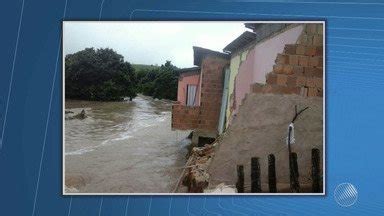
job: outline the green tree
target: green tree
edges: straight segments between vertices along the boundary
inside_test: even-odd
[[[108,48],[102,49],[87,48],[76,53],[67,55],[65,58],[65,94],[66,98],[109,101],[114,100],[122,100],[123,97],[127,96],[131,99],[137,95],[137,81],[136,74],[130,63],[124,61],[123,56]]]
[[[144,68],[138,71],[137,72],[137,77],[139,85],[138,91],[148,96],[153,96],[154,98],[176,100],[177,98],[177,92],[178,78],[179,74],[176,67],[169,61],[165,61],[167,62],[159,67],[150,67]]]
[[[154,84],[154,97],[160,99],[165,99],[176,100],[177,98],[177,94],[178,78],[179,74],[177,73],[177,69],[174,65],[173,66],[169,60],[165,64],[160,67],[160,71],[161,71]]]

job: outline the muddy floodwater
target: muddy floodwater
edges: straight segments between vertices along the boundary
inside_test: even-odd
[[[65,120],[65,192],[94,193],[167,193],[172,191],[185,163],[185,158],[189,142],[186,138],[190,132],[171,131],[171,101],[157,100],[140,95],[132,101],[114,102],[96,102],[72,100],[65,100]],[[85,119],[71,118],[80,112],[84,109],[87,117]]]

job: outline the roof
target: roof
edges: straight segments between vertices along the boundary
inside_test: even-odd
[[[177,70],[177,73],[178,71],[181,75],[181,73],[192,72],[199,71],[200,69],[200,67],[191,67],[189,68],[182,68]]]
[[[230,52],[232,53],[246,46],[250,43],[256,40],[257,36],[256,34],[252,32],[247,31],[243,33],[229,44],[222,50],[225,52]]]
[[[262,23],[245,23],[245,25],[244,23],[245,27],[251,29],[253,31],[254,31],[262,25]]]
[[[270,35],[275,32],[279,31],[289,25],[291,25],[291,23],[244,23],[245,27],[250,29],[255,33],[258,35],[262,35],[263,33],[269,36]]]
[[[247,46],[252,43],[256,43],[280,31],[285,28],[289,25],[292,25],[289,23],[245,23],[245,27],[250,29],[254,32],[247,31],[242,34],[233,41],[226,46],[223,50],[224,52],[228,52],[233,53]]]
[[[193,46],[194,56],[194,65],[200,66],[203,59],[204,58],[207,56],[213,56],[225,59],[230,59],[230,55],[228,53],[224,53],[207,49],[200,47]]]

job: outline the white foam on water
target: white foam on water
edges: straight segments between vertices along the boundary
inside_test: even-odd
[[[78,193],[79,191],[77,188],[73,187],[69,187],[65,186],[65,192],[68,193]]]
[[[141,122],[139,122],[136,124],[142,128],[139,129],[149,127],[153,125],[147,123]]]
[[[159,122],[161,122],[165,121],[166,117],[165,119],[165,116],[160,117],[155,119]]]
[[[133,136],[132,134],[131,136],[131,132],[128,132],[121,134],[120,137],[115,138],[111,139],[104,140],[101,144],[101,145],[95,147],[104,146],[108,144],[113,144],[110,142],[119,141],[126,140],[134,137]]]
[[[80,155],[84,154],[88,152],[94,151],[94,148],[88,148],[90,147],[86,148],[85,148],[69,152],[66,152],[65,155]]]
[[[134,136],[130,135],[124,134],[126,135],[123,135],[120,137],[112,139],[112,141],[118,141],[125,140],[129,139],[133,137]]]

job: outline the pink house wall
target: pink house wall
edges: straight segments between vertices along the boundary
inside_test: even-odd
[[[178,103],[179,101],[181,105],[186,105],[186,101],[187,87],[188,83],[190,85],[197,85],[197,90],[196,95],[195,106],[199,106],[200,102],[200,84],[199,82],[200,78],[200,74],[198,73],[185,73],[179,76],[177,97]]]
[[[296,27],[295,27],[262,42],[257,44],[252,48],[249,51],[245,60],[240,64],[239,69],[237,75],[235,79],[235,85],[234,89],[235,101],[236,105],[233,114],[237,114],[238,108],[246,94],[250,92],[250,85],[254,83],[260,83],[265,84],[266,80],[266,74],[273,71],[273,66],[278,53],[282,53],[286,44],[295,44],[303,30],[303,26],[301,25]]]

